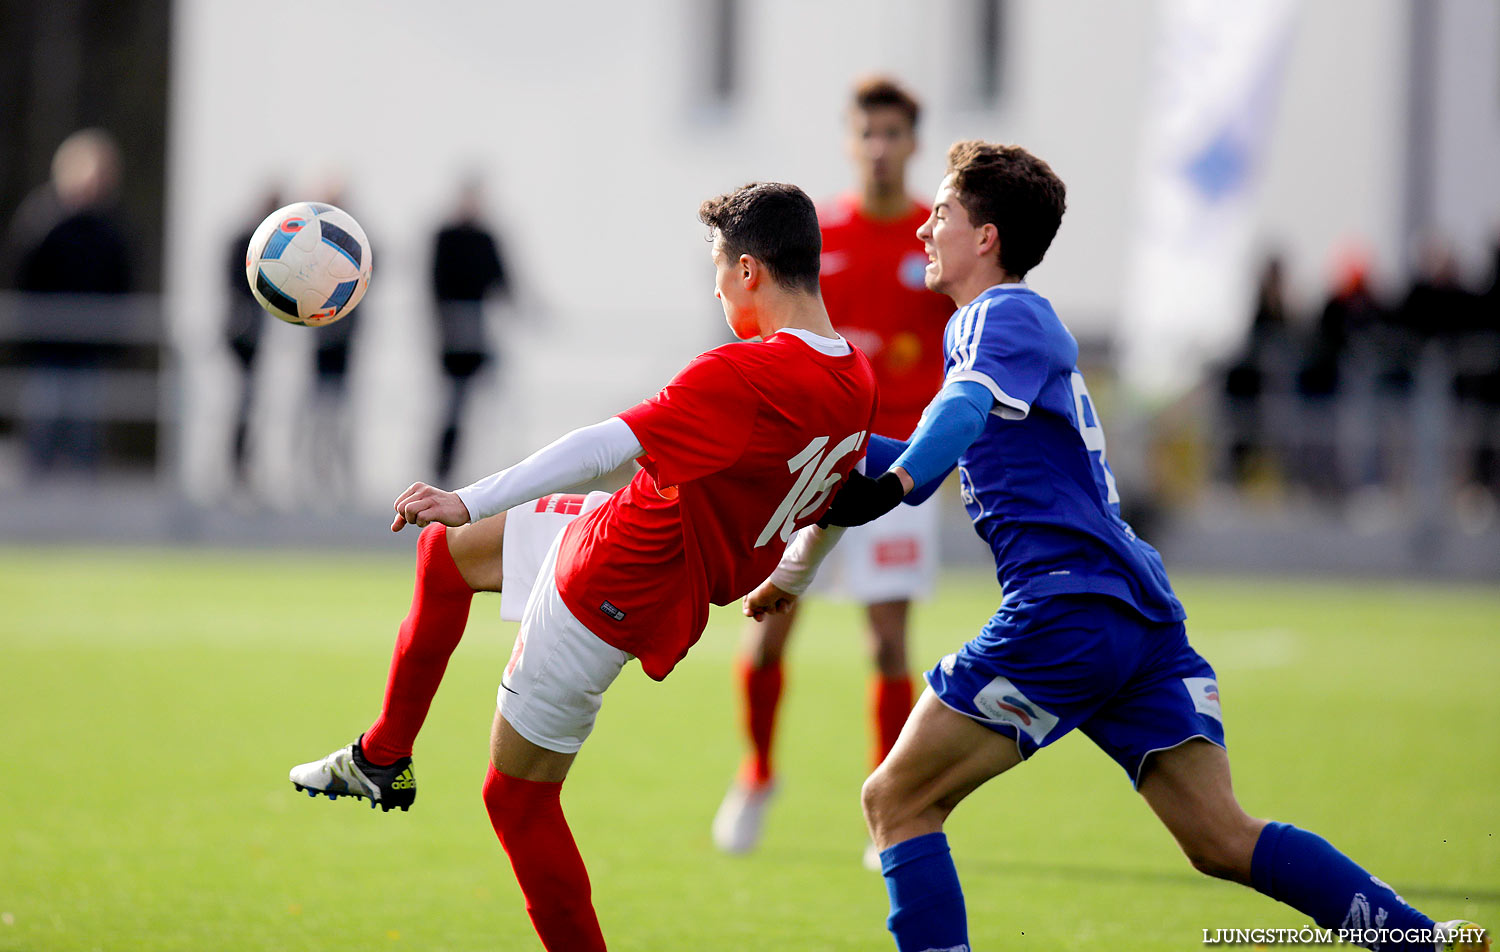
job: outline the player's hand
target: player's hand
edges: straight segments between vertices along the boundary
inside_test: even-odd
[[[874,479],[856,471],[850,471],[835,496],[830,507],[818,522],[818,526],[859,526],[871,521],[893,509],[905,495],[906,487],[895,471],[889,471]]]
[[[394,504],[396,515],[390,528],[394,533],[409,524],[424,527],[434,523],[455,527],[467,524],[470,520],[470,514],[458,494],[418,482],[413,484],[398,497]]]
[[[768,580],[742,599],[742,614],[760,622],[768,614],[783,614],[791,611],[799,596],[786,592]]]

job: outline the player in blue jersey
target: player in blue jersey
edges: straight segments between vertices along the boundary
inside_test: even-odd
[[[979,535],[991,546],[1003,595],[1000,608],[968,643],[939,662],[893,750],[863,785],[863,807],[890,895],[889,927],[901,952],[968,952],[965,905],[942,825],[967,794],[1077,728],[1120,765],[1199,871],[1247,885],[1304,912],[1324,928],[1359,929],[1358,943],[1381,949],[1489,949],[1461,920],[1438,925],[1314,833],[1247,815],[1233,796],[1215,673],[1186,641],[1183,608],[1167,580],[1160,556],[1122,520],[1101,425],[1077,365],[1077,345],[1048,302],[1022,281],[1048,250],[1065,210],[1065,187],[1046,163],[1020,148],[973,141],[955,143],[930,216],[918,232],[929,255],[925,283],[960,306],[946,327],[946,381],[908,443],[872,438],[865,476],[851,475],[824,520],[830,527],[799,534],[771,578],[744,601],[750,616],[785,610],[800,595],[842,526],[864,524],[904,502],[920,502],[957,465],[963,501]]]

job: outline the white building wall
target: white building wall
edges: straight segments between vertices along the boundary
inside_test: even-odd
[[[908,81],[928,105],[911,184],[920,198],[935,188],[948,142],[974,136],[1024,143],[1049,160],[1068,184],[1070,210],[1056,244],[1032,280],[1081,336],[1109,334],[1121,291],[1154,5],[1061,0],[1007,2],[1004,97],[994,109],[973,102],[967,0],[742,0],[739,94],[729,106],[713,109],[702,96],[705,5],[691,0],[570,3],[266,0],[254,6],[181,0],[176,9],[167,288],[187,373],[183,473],[193,491],[209,497],[225,484],[230,364],[218,349],[225,244],[266,182],[282,176],[294,198],[325,168],[347,171],[347,207],[361,219],[374,244],[375,280],[359,311],[354,375],[355,499],[375,505],[429,471],[438,381],[425,285],[429,241],[464,170],[483,168],[523,304],[504,371],[508,384],[461,460],[462,476],[482,476],[573,426],[597,420],[655,389],[691,354],[725,339],[696,206],[702,198],[751,179],[794,180],[819,198],[849,185],[839,122],[849,82],[862,71],[891,70]],[[1317,0],[1300,20],[1262,204],[1265,233],[1317,270],[1333,240],[1363,232],[1389,257],[1398,248],[1402,124],[1402,0]],[[289,436],[305,411],[307,329],[277,326],[262,360],[261,478],[268,487],[306,482]]]
[[[1492,251],[1500,237],[1500,5],[1490,0],[1444,0],[1433,4],[1437,46],[1432,154],[1431,217],[1428,226],[1453,240],[1468,271],[1475,277],[1487,277],[1493,262]]]

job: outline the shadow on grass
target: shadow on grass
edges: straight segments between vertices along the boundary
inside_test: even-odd
[[[964,870],[991,876],[1022,878],[1037,877],[1080,882],[1137,884],[1148,883],[1177,886],[1207,886],[1218,881],[1187,868],[1181,871],[1169,871],[1095,866],[1080,864],[965,859],[960,864]],[[1399,894],[1409,899],[1427,899],[1443,901],[1500,902],[1500,890],[1444,885],[1403,884],[1398,887]],[[792,851],[799,860],[824,865],[850,865],[850,853],[826,851]]]

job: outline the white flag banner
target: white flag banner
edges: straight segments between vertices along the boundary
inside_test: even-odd
[[[1162,0],[1159,42],[1144,120],[1136,215],[1118,334],[1122,381],[1142,397],[1161,401],[1180,395],[1199,380],[1206,365],[1230,353],[1241,341],[1250,316],[1254,261],[1250,261],[1255,198],[1299,0]]]

